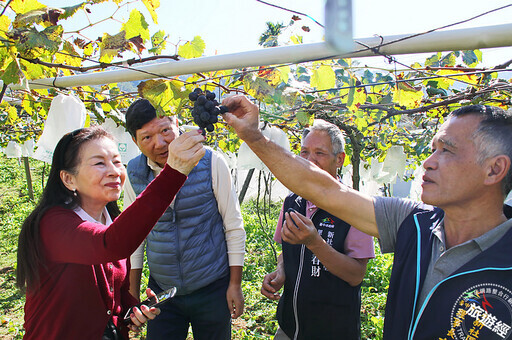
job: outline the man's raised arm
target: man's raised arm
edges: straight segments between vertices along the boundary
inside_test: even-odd
[[[244,95],[235,95],[224,99],[223,104],[229,108],[229,112],[224,114],[224,120],[235,129],[238,136],[245,141],[254,152],[267,166],[280,182],[293,192],[310,201],[319,207],[340,218],[363,232],[378,237],[378,231],[376,222],[372,197],[360,193],[343,185],[329,174],[312,163],[293,154],[272,142],[263,136],[259,128],[259,111],[257,106],[252,103]]]

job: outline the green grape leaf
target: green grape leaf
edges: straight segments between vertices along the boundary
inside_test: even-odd
[[[158,24],[157,19],[157,15],[155,10],[160,6],[160,0],[142,0],[143,4],[145,5],[151,16],[154,23],[157,24]]]
[[[335,88],[336,84],[336,77],[334,71],[331,66],[325,65],[321,65],[317,64],[317,67],[313,68],[311,79],[311,86],[319,90],[326,90],[330,89]]]
[[[140,36],[144,42],[149,40],[150,36],[147,22],[141,12],[135,9],[130,12],[130,18],[126,23],[122,25],[122,30],[126,31],[125,39],[129,40],[131,38],[135,37]]]
[[[166,40],[167,36],[163,30],[161,30],[157,32],[151,37],[152,48],[147,51],[149,52],[158,55],[166,48]]]
[[[59,18],[62,19],[60,20],[66,19],[72,16],[80,9],[84,8],[87,3],[88,2],[83,2],[76,5],[67,7],[63,7],[62,10],[64,11]]]
[[[188,42],[183,45],[179,46],[178,51],[179,56],[180,56],[186,59],[196,58],[202,56],[203,53],[205,48],[205,44],[203,40],[200,36],[196,36],[193,40]]]
[[[440,66],[439,62],[441,58],[442,55],[441,52],[439,52],[426,59],[425,64],[425,66],[429,66],[436,67]]]
[[[312,125],[314,117],[314,116],[310,114],[306,111],[301,110],[296,113],[296,115],[297,121],[303,126]]]
[[[46,8],[46,6],[40,3],[36,0],[13,0],[10,4],[10,8],[15,12],[18,14],[21,14],[29,12],[33,10],[41,9],[42,8]]]
[[[482,55],[480,51],[478,50],[473,51],[473,50],[462,51],[462,58],[464,63],[470,67],[475,67],[482,59],[481,60]],[[477,55],[477,52],[479,52],[479,55]]]
[[[12,38],[17,39],[16,44],[18,51],[23,57],[31,59],[39,57],[43,55],[55,54],[59,49],[60,45],[62,42],[62,38],[63,28],[59,24],[58,26],[51,26],[40,32],[34,28],[28,29],[15,29],[7,33]]]
[[[19,84],[23,76],[23,74],[21,70],[17,60],[12,60],[5,70],[0,78],[4,83],[5,84]]]
[[[458,54],[454,52],[451,52],[446,55],[440,60],[440,66],[454,66],[456,63],[457,59],[456,55]]]

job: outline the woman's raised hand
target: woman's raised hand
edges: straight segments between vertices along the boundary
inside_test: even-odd
[[[206,138],[201,134],[201,130],[196,130],[194,131],[189,131],[181,135],[175,139],[169,144],[168,149],[169,150],[167,162],[169,166],[187,176],[190,172],[204,155],[205,151],[202,143]]]

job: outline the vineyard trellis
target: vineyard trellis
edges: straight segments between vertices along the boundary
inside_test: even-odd
[[[376,159],[383,160],[392,145],[401,145],[409,157],[421,162],[428,149],[428,140],[447,113],[461,105],[481,103],[510,107],[511,81],[505,78],[511,61],[507,60],[493,68],[481,68],[482,52],[477,50],[438,52],[423,61],[408,65],[399,62],[396,57],[386,54],[386,48],[408,37],[383,42],[377,47],[370,47],[360,40],[360,46],[374,54],[379,55],[390,63],[390,68],[374,68],[364,65],[358,59],[336,58],[306,62],[202,72],[177,76],[164,76],[151,72],[146,76],[161,77],[140,82],[136,90],[125,91],[126,85],[114,82],[96,86],[30,88],[28,84],[44,78],[56,80],[68,76],[115,68],[133,69],[136,64],[172,59],[175,64],[203,56],[205,46],[203,40],[197,36],[192,40],[172,43],[167,33],[159,30],[150,37],[150,28],[157,27],[157,1],[141,0],[151,17],[148,21],[142,12],[134,8],[119,32],[107,32],[96,39],[87,38],[83,30],[107,21],[116,20],[118,12],[137,1],[87,1],[65,8],[52,8],[34,0],[11,0],[0,2],[3,6],[0,22],[0,66],[3,85],[1,96],[17,99],[18,103],[3,100],[0,106],[0,145],[4,146],[11,140],[22,142],[29,139],[38,139],[52,99],[59,93],[73,93],[81,99],[99,123],[109,117],[122,124],[122,113],[136,96],[147,97],[159,110],[160,114],[176,114],[182,123],[190,123],[188,93],[198,86],[218,92],[219,96],[241,91],[260,103],[263,120],[289,133],[293,149],[297,150],[298,132],[316,116],[337,124],[347,134],[347,161],[354,164],[353,186],[357,188],[359,183],[358,164]],[[74,18],[79,11],[85,14],[100,10],[102,3],[115,3],[113,12],[97,22],[91,22],[80,29],[65,31],[63,23]],[[215,133],[209,135],[209,141],[224,150],[235,152],[241,141],[220,121]],[[301,15],[294,13],[289,23],[278,30],[269,25],[276,32],[262,32],[261,45],[279,35],[282,30],[296,27]],[[291,35],[291,43],[301,43],[301,35]],[[420,34],[426,36],[439,33],[437,28]],[[307,29],[296,29],[299,34],[307,34]]]

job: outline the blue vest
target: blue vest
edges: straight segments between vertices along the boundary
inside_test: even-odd
[[[280,328],[292,339],[320,339],[324,340],[335,339],[342,339],[349,340],[360,339],[360,286],[354,287],[331,273],[325,268],[308,248],[303,245],[293,245],[283,241],[282,246],[284,266],[286,275],[283,294],[279,301],[277,313]],[[344,253],[344,245],[350,226],[340,219],[322,210],[318,209],[312,217],[312,221],[323,239],[339,252]],[[290,207],[306,216],[306,200],[292,193],[284,200],[283,207],[285,213]]]
[[[151,277],[155,280],[159,287],[165,290],[176,285],[178,295],[188,294],[213,282],[227,275],[229,270],[223,221],[217,207],[217,202],[212,189],[211,163],[212,151],[208,149],[206,153],[195,168],[190,172],[186,181],[174,200],[174,207],[169,207],[159,220],[147,237],[146,253]],[[139,195],[155,176],[147,164],[147,157],[142,154],[128,162],[127,172],[135,193]]]
[[[512,337],[512,259],[510,252],[512,245],[512,228],[493,245],[462,266],[439,283],[431,290],[422,306],[417,306],[419,294],[423,285],[430,260],[434,236],[431,231],[443,218],[444,212],[438,208],[422,206],[411,213],[403,222],[398,230],[393,267],[389,288],[385,314],[384,333],[384,340],[407,339],[423,340],[442,339],[504,339]]]

